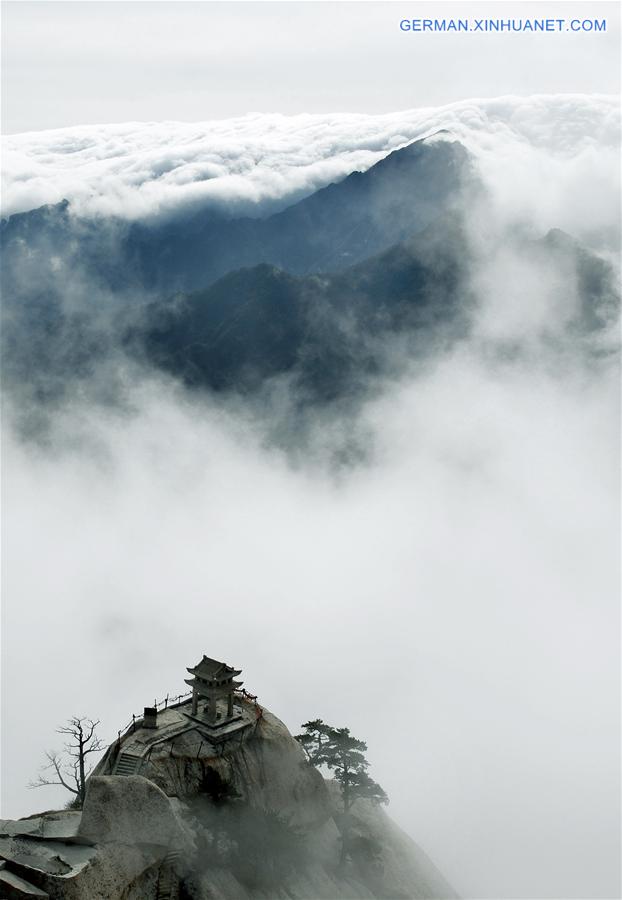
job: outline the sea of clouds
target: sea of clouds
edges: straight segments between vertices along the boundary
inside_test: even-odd
[[[584,237],[611,259],[611,235],[619,226],[616,103],[607,97],[561,96],[474,101],[386,116],[256,116],[207,124],[136,124],[68,129],[8,137],[6,209],[22,209],[67,197],[81,214],[143,216],[175,214],[204,202],[257,213],[285,204],[421,135],[447,128],[473,151],[492,200],[485,223],[474,209],[470,237],[474,248],[487,248],[473,279],[478,301],[470,337],[419,365],[414,359],[364,404],[354,423],[317,418],[306,456],[269,443],[259,410],[190,395],[162,376],[129,369],[127,402],[121,407],[97,407],[75,395],[58,413],[46,444],[24,443],[7,428],[4,441],[4,815],[21,815],[62,802],[62,793],[26,791],[45,750],[54,746],[54,727],[72,714],[99,716],[106,739],[154,698],[183,689],[184,670],[206,652],[243,668],[247,686],[292,729],[318,715],[368,741],[373,775],[391,795],[390,813],[419,841],[463,897],[615,897],[619,891],[619,636],[618,369],[612,337],[574,341],[565,331],[576,285],[513,252],[504,237],[520,223],[539,236],[553,226]],[[353,429],[368,451],[357,463],[334,470],[334,450]]]
[[[77,214],[139,218],[171,214],[209,204],[239,213],[261,215],[287,204],[355,170],[365,170],[396,147],[446,128],[475,154],[505,214],[532,216],[539,227],[551,220],[557,227],[586,230],[618,215],[616,186],[619,138],[618,102],[614,97],[564,94],[462,101],[444,106],[382,115],[343,114],[311,115],[252,114],[236,119],[201,123],[157,122],[73,127],[4,137],[2,212],[4,216],[68,198]]]

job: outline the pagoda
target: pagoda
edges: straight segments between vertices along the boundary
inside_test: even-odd
[[[207,714],[207,722],[212,726],[223,725],[230,721],[234,715],[233,707],[234,691],[242,686],[243,681],[234,681],[235,677],[241,674],[241,670],[237,670],[222,662],[210,658],[204,655],[201,661],[195,667],[186,669],[193,677],[184,681],[192,688],[192,715],[197,716],[199,709],[199,700],[203,699],[207,701],[204,708]],[[217,700],[227,700],[227,712],[226,717],[220,717],[217,708]]]

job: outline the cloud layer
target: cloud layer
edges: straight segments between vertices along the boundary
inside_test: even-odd
[[[112,215],[135,218],[174,213],[208,203],[256,215],[286,204],[354,170],[365,169],[396,147],[441,129],[448,129],[475,154],[505,213],[535,216],[538,224],[590,228],[605,219],[615,223],[618,208],[611,187],[617,177],[618,105],[614,97],[567,95],[463,101],[445,106],[381,115],[342,114],[293,116],[253,114],[236,119],[199,123],[129,123],[121,125],[83,126],[9,136],[4,139],[4,165],[3,216],[69,198],[78,213]]]

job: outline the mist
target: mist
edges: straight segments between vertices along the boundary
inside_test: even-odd
[[[425,378],[407,380],[364,412],[375,442],[374,462],[335,480],[316,466],[293,472],[282,455],[262,448],[253,432],[183,400],[165,386],[144,385],[137,414],[77,420],[97,446],[56,455],[9,443],[5,448],[5,596],[6,670],[4,714],[10,740],[5,757],[5,815],[25,814],[62,798],[24,792],[59,721],[73,713],[101,716],[108,738],[156,695],[181,691],[186,667],[207,650],[243,665],[248,686],[293,729],[313,715],[347,725],[368,742],[375,775],[392,798],[391,812],[445,869],[463,894],[476,896],[615,896],[617,805],[617,545],[615,376],[562,379],[512,366],[493,374],[466,349],[439,363]]]
[[[62,793],[27,791],[59,724],[72,714],[101,718],[100,734],[112,740],[134,711],[182,688],[185,668],[207,653],[241,667],[246,686],[292,730],[318,716],[367,741],[372,774],[390,795],[390,814],[423,847],[463,897],[617,897],[619,890],[619,379],[615,310],[606,308],[599,331],[577,333],[580,302],[575,274],[560,269],[553,256],[526,254],[506,238],[521,229],[538,238],[550,228],[576,226],[608,262],[618,213],[600,200],[599,181],[614,178],[616,151],[579,135],[573,149],[505,140],[506,171],[526,173],[509,184],[500,177],[499,154],[484,146],[476,158],[488,192],[486,210],[468,211],[474,270],[470,285],[476,299],[468,334],[415,359],[399,341],[385,348],[397,363],[347,416],[314,407],[305,421],[304,439],[274,440],[274,424],[290,414],[292,384],[276,381],[267,395],[240,400],[189,390],[162,374],[115,357],[115,376],[124,385],[123,402],[98,403],[78,385],[54,411],[44,441],[27,440],[12,426],[24,412],[5,402],[4,466],[3,667],[3,816],[19,816],[63,802]],[[567,188],[583,165],[597,184],[580,228],[580,200]]]

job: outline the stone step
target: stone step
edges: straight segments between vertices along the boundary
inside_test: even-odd
[[[141,756],[143,746],[142,742],[135,739],[125,740],[123,744],[123,753],[129,753],[130,755],[134,755]]]
[[[159,872],[156,900],[179,900],[180,890],[179,879],[174,868],[181,855],[180,850],[170,850],[162,863]]]
[[[126,776],[136,774],[142,761],[141,757],[123,751],[119,756],[115,765],[113,772],[114,775]]]
[[[177,876],[169,868],[161,868],[159,873],[156,900],[176,900],[179,896],[179,882]]]
[[[0,897],[4,900],[27,900],[27,898],[49,898],[49,894],[28,882],[21,877],[5,868],[0,868]]]

